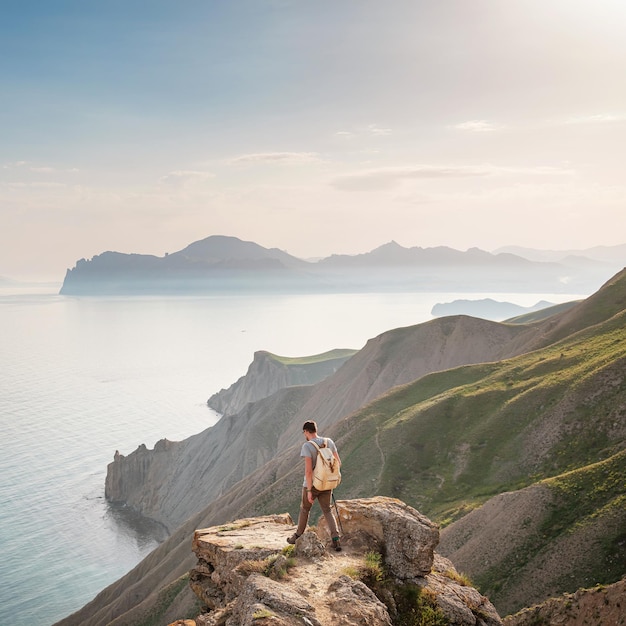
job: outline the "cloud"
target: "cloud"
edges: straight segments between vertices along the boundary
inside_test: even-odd
[[[382,128],[374,124],[370,124],[367,128],[368,133],[375,136],[386,136],[392,134],[392,129],[388,128]]]
[[[321,160],[317,152],[269,152],[265,153],[257,153],[242,155],[229,161],[230,164],[252,163],[265,164],[283,164],[287,165],[313,162],[317,162]]]
[[[597,114],[593,115],[576,117],[569,118],[565,120],[565,124],[604,124],[608,123],[621,122],[626,120],[626,114]]]
[[[68,186],[64,183],[52,182],[34,182],[29,185],[34,188],[50,189],[59,188],[65,188]]]
[[[452,126],[451,128],[467,132],[492,132],[504,128],[500,125],[495,124],[486,120],[471,120]]]
[[[44,165],[32,165],[32,162],[22,160],[12,162],[3,164],[1,169],[10,170],[20,169],[22,171],[30,171],[30,172],[47,174],[56,173],[75,173],[79,172],[79,168],[60,168]]]
[[[2,167],[4,169],[12,169],[19,168],[23,167],[28,164],[28,162],[23,160],[19,160],[21,161],[17,161],[3,164]]]
[[[387,136],[392,134],[392,129],[390,128],[381,127],[375,124],[371,124],[366,127],[353,131],[337,131],[334,135],[341,137],[350,138],[364,135],[378,137]]]
[[[362,172],[340,176],[331,181],[331,185],[337,189],[351,191],[382,189],[390,188],[407,179],[436,179],[485,176],[494,172],[490,169],[483,167],[455,166],[450,167],[427,165],[418,165],[414,166],[390,167],[366,170]]]
[[[449,166],[423,165],[378,168],[336,177],[331,182],[331,186],[339,190],[352,191],[387,189],[394,187],[406,180],[454,179],[512,175],[517,176],[554,176],[573,175],[573,170],[550,166],[524,167],[506,167],[487,164],[476,166]]]
[[[208,180],[216,177],[213,173],[207,171],[191,170],[173,170],[159,179],[163,182],[175,182],[179,183]]]

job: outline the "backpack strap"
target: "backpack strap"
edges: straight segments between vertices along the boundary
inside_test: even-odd
[[[310,443],[314,445],[318,452],[323,448],[329,447],[328,446],[328,440],[327,438],[323,438],[323,443],[320,447],[315,441],[311,440],[307,441]]]

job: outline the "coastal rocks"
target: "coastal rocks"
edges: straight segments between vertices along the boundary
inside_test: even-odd
[[[337,506],[344,540],[361,545],[367,549],[382,552],[387,565],[398,579],[406,580],[425,575],[431,571],[434,551],[439,541],[439,529],[431,520],[400,500],[387,497],[375,497],[367,499],[346,500],[337,502]],[[328,528],[323,517],[318,524],[321,537],[329,537]]]
[[[114,461],[107,466],[107,473],[105,481],[105,498],[113,503],[135,504],[128,502],[128,492],[141,487],[144,507],[149,511],[161,498],[161,484],[157,481],[152,479],[154,474],[158,472],[162,466],[167,466],[172,457],[181,446],[180,442],[173,442],[163,438],[155,444],[154,450],[150,450],[142,443],[134,452],[127,456],[121,454],[116,450],[114,457]],[[135,507],[140,511],[140,507]]]
[[[104,495],[110,502],[122,504],[146,517],[158,522],[172,531],[222,495],[230,493],[233,486],[243,479],[254,474],[257,469],[276,458],[280,450],[287,467],[299,463],[299,456],[287,448],[293,443],[276,435],[283,432],[294,419],[294,415],[310,395],[311,386],[297,386],[284,389],[267,398],[251,404],[235,416],[224,416],[206,430],[178,442],[162,440],[150,451],[144,444],[128,455],[116,454],[112,463],[108,464]],[[257,485],[262,483],[264,489],[277,479],[273,469],[259,475]],[[297,440],[300,445],[301,432]]]
[[[412,588],[423,594],[452,626],[501,626],[502,622],[490,602],[476,590],[464,584],[451,562],[433,553],[438,540],[438,527],[418,512],[397,499],[373,498],[340,502],[344,549],[340,554],[325,549],[329,542],[325,529],[308,529],[292,548],[285,540],[295,529],[289,514],[243,519],[221,526],[196,530],[191,547],[199,560],[189,576],[190,586],[205,608],[195,619],[196,626],[258,626],[265,623],[282,626],[360,626],[391,626],[400,610],[393,600],[393,589]],[[368,586],[366,578],[361,579],[367,552],[377,551],[383,556],[387,589]]]

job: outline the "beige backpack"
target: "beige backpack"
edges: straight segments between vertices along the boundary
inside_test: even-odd
[[[324,442],[321,447],[313,441],[309,441],[317,448],[317,458],[315,467],[313,471],[313,486],[316,490],[321,491],[331,490],[337,487],[341,481],[340,465],[332,451],[328,446],[328,439],[324,438]]]

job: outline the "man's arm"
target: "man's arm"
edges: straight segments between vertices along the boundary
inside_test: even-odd
[[[312,504],[313,500],[312,488],[313,484],[313,466],[311,457],[305,456],[305,479],[308,499]]]

